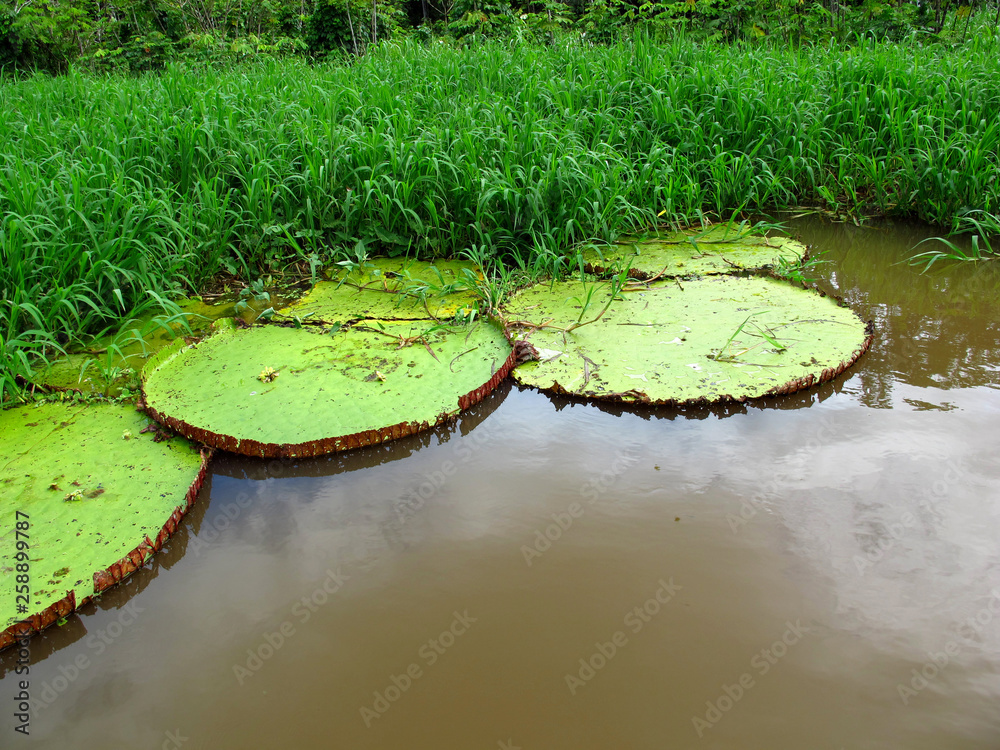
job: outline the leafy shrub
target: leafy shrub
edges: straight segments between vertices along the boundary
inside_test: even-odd
[[[318,55],[339,51],[347,51],[361,54],[373,40],[372,7],[376,10],[375,38],[379,41],[390,39],[399,32],[403,14],[400,8],[385,4],[379,6],[357,0],[319,0],[306,25],[306,45],[311,52]]]

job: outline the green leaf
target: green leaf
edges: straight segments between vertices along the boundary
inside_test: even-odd
[[[482,322],[473,326],[437,326],[428,320],[405,321],[383,320],[344,326],[330,336],[317,325],[298,329],[267,325],[244,329],[222,329],[197,344],[167,348],[147,363],[142,376],[146,406],[154,417],[187,436],[230,451],[260,456],[296,456],[317,455],[381,442],[425,429],[450,417],[483,397],[509,372],[511,348],[500,329]],[[264,384],[257,378],[269,368],[277,375]]]
[[[640,401],[669,404],[722,402],[789,393],[832,378],[854,363],[867,349],[871,340],[865,324],[854,312],[829,298],[773,278],[714,276],[689,281],[656,283],[637,291],[626,292],[624,301],[610,301],[611,289],[602,289],[592,305],[609,308],[599,320],[576,328],[580,281],[534,286],[512,299],[503,312],[536,348],[562,352],[562,356],[521,364],[514,372],[515,378],[526,385],[590,398]]]
[[[378,258],[359,266],[349,263],[348,267],[333,269],[331,281],[317,283],[309,293],[279,312],[283,316],[313,316],[313,320],[323,323],[346,322],[361,318],[400,319],[429,318],[449,318],[468,313],[476,299],[474,280],[481,275],[474,264],[462,261],[440,261],[430,262]]]
[[[14,524],[16,511],[28,515],[27,535],[30,558],[31,604],[27,613],[16,612],[14,573],[0,575],[0,630],[44,610],[73,592],[76,607],[99,591],[95,587],[95,573],[106,583],[104,572],[140,546],[143,559],[153,550],[145,546],[147,536],[159,550],[158,537],[176,508],[186,511],[205,468],[202,456],[192,444],[180,438],[157,442],[152,433],[141,434],[151,422],[133,407],[102,404],[78,406],[50,403],[14,408],[0,413],[0,505],[8,521],[0,531],[0,569],[15,571],[18,538]]]
[[[776,265],[782,256],[804,257],[807,249],[802,244],[786,238],[751,235],[729,225],[717,225],[705,231],[668,232],[655,237],[623,238],[612,249],[590,250],[583,255],[589,269],[597,273],[609,272],[617,266],[627,267],[629,277],[640,279],[732,273],[736,271],[752,271]]]

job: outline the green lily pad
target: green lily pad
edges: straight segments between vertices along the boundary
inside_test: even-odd
[[[395,319],[450,318],[470,311],[476,298],[475,285],[483,275],[474,264],[462,261],[444,260],[429,262],[400,259],[378,258],[356,267],[335,269],[333,280],[317,283],[311,291],[278,313],[282,315],[323,324],[340,324],[359,319]]]
[[[599,253],[593,250],[584,254],[587,270],[594,273],[603,273],[617,269],[628,268],[628,276],[638,279],[666,278],[754,272],[772,268],[783,258],[796,261],[806,256],[807,250],[804,245],[788,238],[744,234],[727,225],[716,225],[707,229],[668,233],[651,238],[623,238],[610,248]]]
[[[74,389],[86,393],[94,393],[117,397],[125,387],[134,387],[138,372],[149,357],[178,337],[189,332],[178,322],[160,325],[156,322],[157,314],[151,313],[127,322],[116,332],[93,340],[81,351],[72,352],[51,362],[37,373],[34,383],[56,390]],[[234,304],[209,305],[198,299],[183,299],[175,302],[185,314],[191,334],[205,330],[215,320],[221,317],[234,315]]]
[[[415,433],[441,422],[482,399],[507,375],[514,362],[511,348],[500,329],[485,321],[468,325],[439,325],[429,320],[371,320],[327,332],[314,325],[297,328],[268,325],[246,329],[224,328],[194,345],[169,347],[149,362],[143,372],[143,391],[146,409],[156,419],[187,436],[233,452],[259,456],[312,456],[373,444]]]
[[[541,358],[518,366],[513,375],[521,383],[556,392],[591,398],[678,405],[725,402],[790,393],[836,377],[866,351],[871,341],[870,329],[855,313],[827,296],[771,278],[716,276],[678,283],[661,282],[623,293],[613,302],[609,283],[561,282],[533,287],[516,296],[503,311],[516,338],[528,340]]]
[[[133,572],[163,545],[193,501],[203,479],[207,459],[188,441],[178,438],[158,441],[155,432],[142,433],[151,421],[133,407],[108,404],[76,406],[41,404],[0,411],[0,502],[5,520],[0,532],[0,650],[19,637],[43,629],[74,611],[94,596]]]

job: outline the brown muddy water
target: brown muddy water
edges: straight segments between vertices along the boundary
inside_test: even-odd
[[[415,438],[327,459],[272,463],[222,456],[179,534],[150,565],[66,624],[31,640],[31,737],[14,735],[14,652],[2,654],[3,748],[373,748],[381,750],[661,750],[668,748],[799,750],[998,750],[1000,739],[1000,266],[944,266],[924,276],[899,262],[926,233],[914,227],[862,228],[803,219],[794,230],[831,258],[821,282],[877,322],[872,352],[839,381],[791,398],[721,411],[630,411],[567,401],[507,386],[452,425]]]

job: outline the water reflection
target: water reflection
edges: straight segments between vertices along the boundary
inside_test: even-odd
[[[746,414],[751,410],[762,409],[796,410],[820,403],[843,390],[845,380],[841,378],[816,387],[781,397],[758,398],[745,402],[729,402],[720,404],[687,406],[682,407],[649,405],[640,403],[624,403],[612,401],[594,401],[575,396],[542,392],[557,412],[572,405],[585,406],[616,416],[634,415],[646,420],[653,419],[669,419],[700,420]],[[512,386],[523,392],[533,390],[526,386],[516,384]]]
[[[974,263],[939,263],[927,273],[907,262],[908,257],[931,245],[917,245],[934,232],[928,227],[888,222],[862,227],[846,224],[832,224],[814,216],[787,222],[791,230],[807,243],[821,249],[830,263],[820,269],[820,284],[843,298],[866,319],[875,320],[877,336],[867,356],[872,361],[860,370],[863,385],[860,394],[864,403],[873,408],[890,408],[902,405],[891,396],[897,383],[942,390],[980,386],[997,388],[1000,363],[1000,264],[994,262]]]

